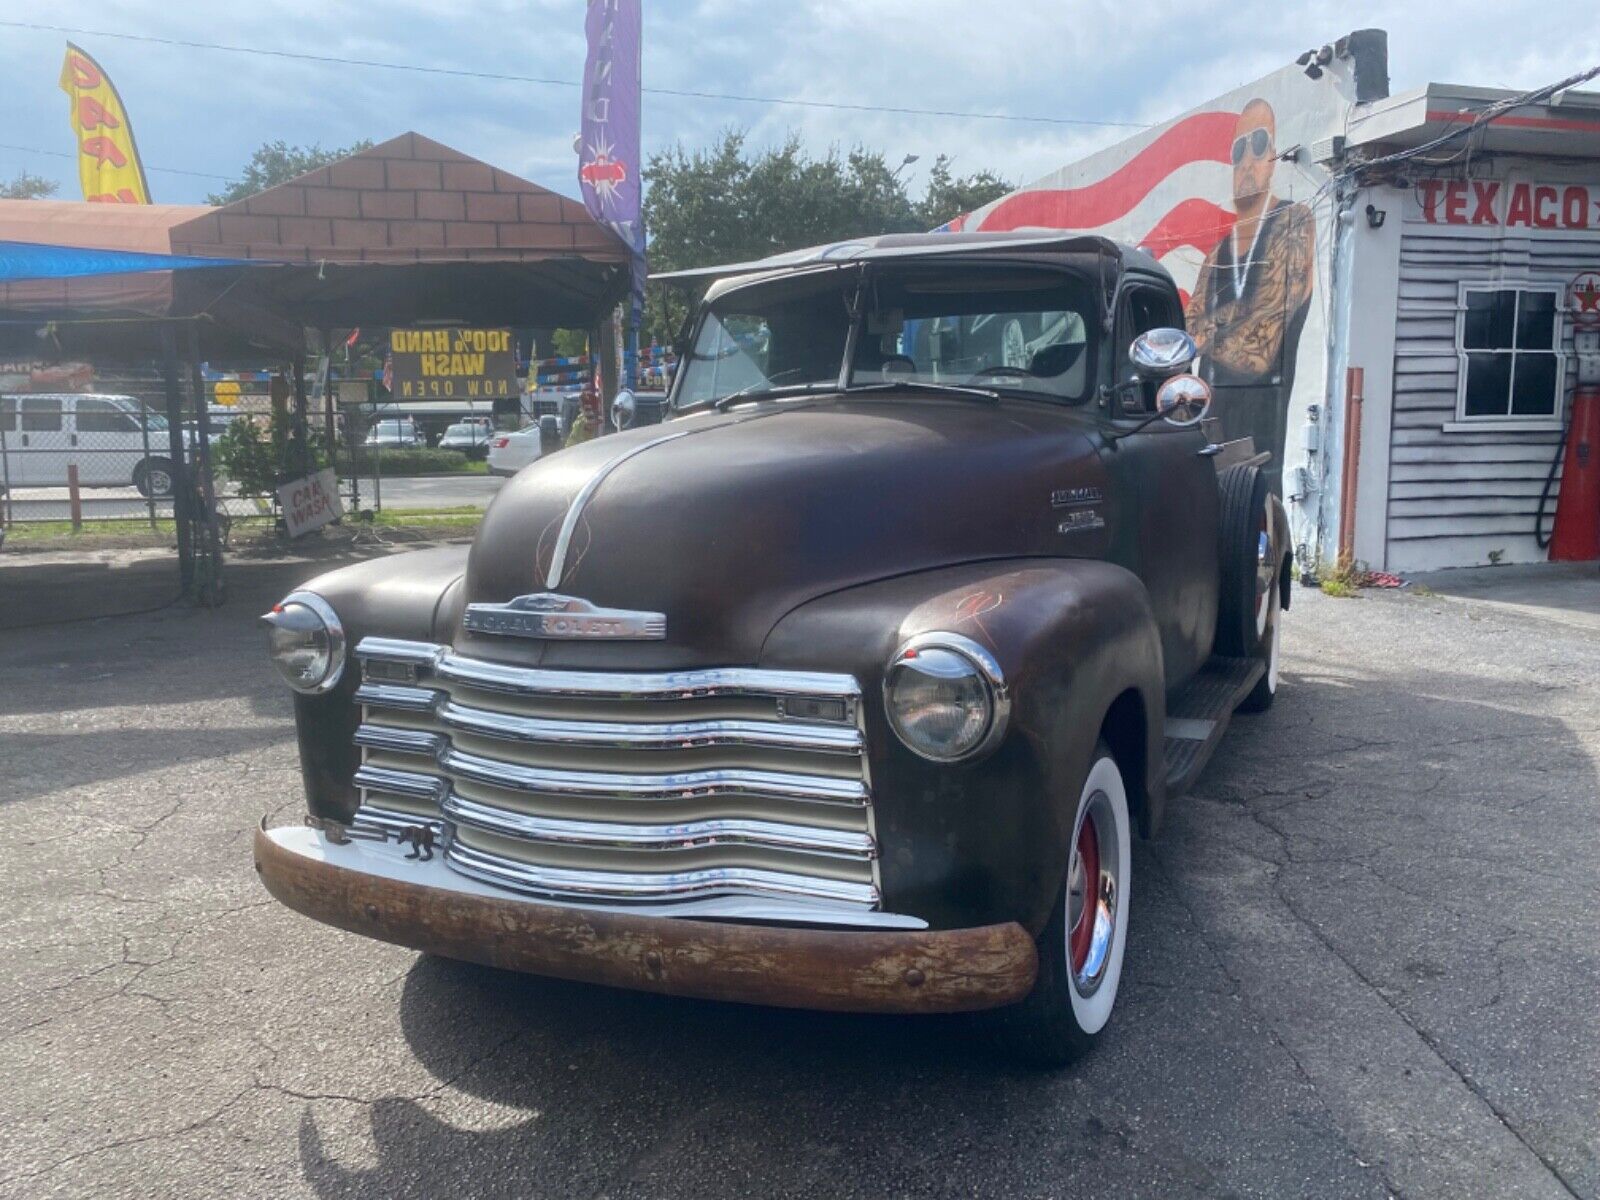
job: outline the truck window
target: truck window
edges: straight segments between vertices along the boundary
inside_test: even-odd
[[[58,397],[21,397],[20,401],[21,409],[21,432],[59,432],[62,428],[62,400]]]
[[[76,403],[76,428],[78,433],[118,433],[139,432],[139,426],[135,416],[116,405],[104,400],[80,396]]]
[[[1125,294],[1122,321],[1122,335],[1118,341],[1119,351],[1116,361],[1119,407],[1123,415],[1140,416],[1154,411],[1155,393],[1159,381],[1143,381],[1143,387],[1131,387],[1138,374],[1128,357],[1128,350],[1136,336],[1152,329],[1168,327],[1183,328],[1183,320],[1172,297],[1158,288],[1135,286]]]

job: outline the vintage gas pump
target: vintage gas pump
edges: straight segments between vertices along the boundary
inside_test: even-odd
[[[1577,360],[1577,377],[1570,418],[1564,441],[1564,461],[1549,551],[1550,561],[1587,561],[1600,559],[1600,277],[1588,271],[1574,280],[1569,288],[1569,308],[1574,324],[1574,349]]]

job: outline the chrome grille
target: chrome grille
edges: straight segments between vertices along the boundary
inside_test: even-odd
[[[468,658],[437,644],[367,638],[356,649],[363,678],[354,698],[363,710],[355,740],[362,750],[356,824],[393,833],[422,823],[435,827],[449,865],[465,875],[533,895],[586,902],[648,904],[731,896],[874,911],[881,901],[856,680],[844,675],[737,668],[656,673],[608,673],[528,668]]]

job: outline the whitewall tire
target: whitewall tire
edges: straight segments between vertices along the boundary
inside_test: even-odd
[[[1050,918],[1038,939],[1039,973],[1033,990],[1023,1002],[1003,1015],[1005,1037],[1010,1049],[1030,1062],[1045,1066],[1062,1066],[1085,1053],[1108,1023],[1117,998],[1127,939],[1131,876],[1131,825],[1124,778],[1108,748],[1101,742],[1082,786],[1074,818],[1068,870]]]

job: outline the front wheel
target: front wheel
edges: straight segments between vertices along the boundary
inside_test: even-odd
[[[1037,1066],[1063,1067],[1087,1052],[1109,1020],[1117,995],[1126,944],[1131,876],[1131,831],[1126,791],[1120,770],[1105,743],[1099,743],[1080,795],[1074,820],[1068,871],[1047,924],[1037,940],[1039,971],[1033,990],[1019,1005],[1001,1015],[1003,1037],[1012,1053]]]

